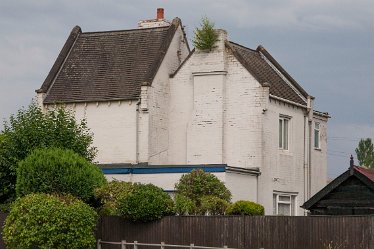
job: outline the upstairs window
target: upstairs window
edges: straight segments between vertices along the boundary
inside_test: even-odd
[[[279,148],[284,150],[288,150],[289,146],[289,128],[290,118],[286,117],[280,117],[279,120]]]
[[[314,148],[319,149],[320,147],[320,124],[319,122],[315,122],[314,125]]]

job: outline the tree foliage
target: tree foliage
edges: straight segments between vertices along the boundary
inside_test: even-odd
[[[13,204],[10,213],[6,219],[3,232],[3,238],[8,249],[31,249],[38,248],[42,249],[57,248],[63,249],[68,248],[72,249],[93,248],[95,243],[95,237],[94,230],[96,226],[97,218],[96,212],[90,207],[78,199],[70,195],[62,195],[56,196],[38,193],[40,194],[31,194],[16,200]]]
[[[22,160],[32,151],[37,148],[46,147],[51,147],[68,148],[79,154],[91,162],[96,154],[96,148],[92,147],[93,137],[88,128],[85,119],[78,123],[75,119],[73,113],[68,112],[61,107],[47,113],[43,113],[36,103],[32,103],[27,109],[20,109],[15,115],[11,115],[8,122],[4,122],[4,129],[1,136],[0,141],[0,204],[14,199],[15,195],[16,171],[18,162]]]
[[[43,148],[34,150],[30,155],[20,162],[17,171],[16,193],[20,197],[32,193],[69,193],[81,199],[86,202],[92,201],[94,196],[94,190],[99,187],[103,186],[106,182],[104,175],[97,166],[89,162],[83,157],[69,149],[51,148]]]
[[[119,201],[119,208],[120,212],[123,217],[132,221],[139,222],[148,222],[161,219],[163,216],[170,215],[175,213],[174,209],[174,203],[170,196],[166,193],[160,188],[152,184],[146,184],[135,183],[129,193],[121,197]]]
[[[99,188],[95,189],[95,197],[101,202],[101,206],[99,210],[99,214],[102,215],[120,216],[121,214],[119,210],[119,200],[129,193],[132,189],[133,184],[129,182],[117,181],[116,180],[110,182]]]
[[[201,23],[201,27],[196,29],[194,32],[194,38],[193,43],[195,47],[196,48],[200,50],[211,50],[214,48],[214,44],[218,41],[218,35],[216,31],[214,29],[214,23],[212,23],[207,17],[203,17]]]
[[[249,201],[240,200],[232,204],[227,208],[226,213],[228,215],[264,215],[264,207],[261,205],[257,203]]]
[[[374,147],[371,139],[369,138],[365,138],[367,139],[361,139],[359,142],[358,146],[355,151],[357,155],[357,158],[359,162],[360,166],[365,166],[369,168],[374,168]]]
[[[184,198],[176,198],[176,202],[177,210],[179,210],[179,207],[188,205],[195,208],[194,210],[189,210],[189,214],[193,213],[196,214],[204,214],[207,212],[211,214],[220,213],[216,210],[221,210],[226,208],[226,203],[230,202],[231,197],[231,193],[221,181],[213,174],[204,172],[202,169],[196,169],[187,174],[185,174],[180,178],[179,182],[175,185],[175,189],[179,196],[180,194]],[[186,198],[192,201],[194,205],[187,204],[189,202]],[[221,207],[216,206],[221,204]]]
[[[189,198],[185,196],[180,194],[176,194],[175,201],[175,210],[178,215],[191,215],[196,214],[197,209],[194,201],[193,201]]]

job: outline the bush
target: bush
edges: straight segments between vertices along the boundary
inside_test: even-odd
[[[227,208],[226,213],[228,215],[264,215],[264,207],[261,205],[254,202],[248,201],[240,200],[232,204]]]
[[[177,214],[182,215],[188,215],[195,214],[196,212],[196,206],[194,202],[192,200],[185,196],[178,194],[177,194],[175,198],[175,209]]]
[[[223,182],[221,182],[214,174],[204,172],[202,169],[197,169],[192,171],[188,174],[184,174],[180,179],[178,183],[176,184],[175,189],[178,193],[183,195],[200,204],[200,199],[204,196],[214,196],[229,202],[231,198],[231,193],[226,187]]]
[[[31,194],[16,200],[12,206],[10,214],[6,217],[3,233],[3,239],[8,249],[29,249],[38,248],[42,249],[57,248],[81,249],[84,248],[93,248],[95,241],[95,236],[94,231],[97,221],[97,214],[92,208],[78,199],[70,195],[62,196],[56,196],[45,194]]]
[[[224,200],[214,196],[205,196],[201,198],[201,203],[200,212],[201,214],[218,215],[224,215],[225,213],[225,211],[229,204],[228,202]]]
[[[74,114],[67,111],[62,108],[57,108],[56,110],[45,113],[41,110],[35,102],[26,109],[19,110],[16,115],[11,115],[8,122],[4,122],[4,128],[0,137],[0,203],[10,202],[14,200],[16,193],[15,187],[16,183],[16,171],[18,166],[18,162],[27,157],[30,152],[37,148],[48,147],[52,147],[67,148],[72,150],[85,158],[89,161],[93,160],[97,152],[96,148],[92,146],[93,136],[88,128],[85,119],[78,123],[75,119]]]
[[[148,222],[160,219],[164,216],[174,214],[174,203],[169,195],[162,190],[162,189],[151,184],[142,184],[136,183],[128,194],[121,197],[119,201],[119,207],[121,215],[125,218],[134,221]]]
[[[204,172],[202,169],[197,169],[183,175],[175,186],[176,191],[181,197],[176,199],[177,212],[180,214],[204,214],[208,211],[209,214],[223,214],[231,198],[231,193],[221,181],[213,174]],[[188,202],[193,201],[193,205]],[[204,200],[204,207],[203,205]]]
[[[19,163],[19,166],[17,170],[17,181],[16,186],[17,196],[21,197],[30,193],[35,193],[39,192],[44,193],[70,193],[86,202],[92,200],[94,196],[94,190],[99,187],[103,186],[106,182],[104,175],[99,168],[71,150],[55,148],[44,148],[33,151],[29,156]]]
[[[119,181],[113,180],[115,181],[110,182],[107,184],[95,190],[95,197],[100,201],[101,205],[100,209],[99,210],[100,215],[105,215],[120,216],[119,208],[118,207],[119,203],[119,199],[130,192],[132,188],[132,183]]]

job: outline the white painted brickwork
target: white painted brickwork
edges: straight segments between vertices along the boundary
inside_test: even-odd
[[[264,205],[266,214],[273,214],[273,191],[297,194],[296,203],[297,215],[303,215],[304,211],[298,207],[311,195],[318,191],[326,184],[327,153],[327,119],[316,115],[308,118],[320,122],[321,145],[319,150],[311,148],[311,157],[309,161],[309,131],[306,109],[275,100],[269,96],[269,87],[263,86],[248,72],[224,44],[226,37],[225,31],[220,30],[220,39],[216,48],[209,52],[196,51],[183,65],[173,78],[169,77],[189,54],[181,29],[179,28],[161,65],[151,86],[142,86],[140,102],[132,101],[70,104],[66,107],[75,111],[77,119],[86,118],[89,126],[94,134],[94,144],[99,150],[97,161],[101,163],[132,163],[147,162],[152,165],[219,164],[243,168],[260,168],[261,176],[229,172],[215,174],[226,184],[233,194],[233,201],[243,199],[258,202]],[[170,173],[171,174],[107,175],[108,179],[115,179],[155,184],[167,190],[173,189],[182,174]],[[279,115],[289,116],[289,147],[287,151],[279,149]],[[39,104],[43,96],[38,97]]]

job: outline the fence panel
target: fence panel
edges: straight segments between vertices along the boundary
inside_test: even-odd
[[[100,222],[102,231],[102,241],[119,241],[124,240],[158,244],[162,241],[168,244],[175,244],[184,245],[192,243],[198,245],[213,247],[222,247],[226,244],[229,248],[248,249],[320,249],[330,248],[351,249],[374,248],[374,216],[320,216],[298,217],[266,216],[179,216],[175,217],[166,217],[157,222],[146,224],[139,224],[128,222],[116,217],[103,217]],[[115,249],[121,247],[103,245],[102,249]],[[138,249],[146,249],[146,247],[139,246]]]

